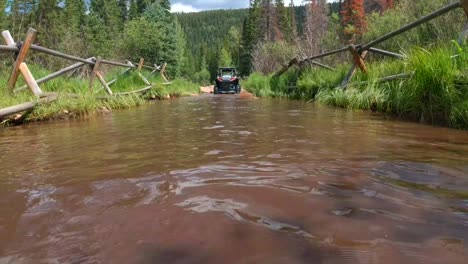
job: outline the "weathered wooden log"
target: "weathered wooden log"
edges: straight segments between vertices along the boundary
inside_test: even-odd
[[[114,93],[115,96],[129,95],[133,94],[142,93],[147,91],[153,88],[153,85],[150,85],[150,86],[137,90],[133,91],[117,93]]]
[[[140,73],[142,69],[144,64],[144,58],[140,58],[140,60],[138,66],[138,70]]]
[[[43,47],[35,45],[32,45],[30,49],[34,51],[54,56],[73,61],[80,62],[90,65],[94,65],[96,63],[93,61],[87,60],[76,56],[70,55],[53,50]],[[129,67],[136,68],[136,66],[135,65],[131,66],[128,64],[116,62],[105,60],[101,60],[101,63],[104,64],[116,66],[121,67]],[[18,48],[15,46],[9,46],[0,45],[0,51],[9,52],[18,52]],[[152,70],[152,67],[148,67],[151,68]]]
[[[17,52],[18,50],[19,49],[15,46],[12,46],[0,45],[0,51],[3,52]]]
[[[274,75],[275,76],[277,77],[283,74],[287,71],[293,66],[297,64],[301,64],[306,63],[312,61],[316,59],[323,58],[329,56],[347,51],[348,51],[348,48],[341,48],[343,49],[339,49],[328,52],[310,57],[302,60],[298,60],[298,58],[294,58]],[[361,46],[356,46],[359,47]]]
[[[300,62],[297,58],[293,58],[292,60],[288,62],[288,63],[273,76],[278,77],[285,73],[287,71],[293,66],[300,63]],[[305,60],[302,62],[305,63]]]
[[[94,65],[94,63],[93,61],[89,61],[87,60],[76,56],[70,55],[60,52],[54,50],[39,46],[35,45],[32,45],[31,49],[34,51],[38,52],[43,53],[57,57],[59,57],[65,59],[72,60],[70,61],[82,62],[89,65]]]
[[[50,96],[52,97],[47,97],[39,99],[39,101],[23,103],[18,105],[13,106],[1,109],[0,110],[0,118],[2,118],[7,117],[7,116],[34,109],[38,104],[49,103],[54,101],[57,100],[57,97]]]
[[[38,97],[39,97],[42,95],[42,91],[37,83],[34,78],[27,66],[26,63],[22,62],[19,67],[19,69],[24,78],[27,85],[35,96]]]
[[[325,69],[332,71],[335,71],[336,69],[330,66],[314,61],[309,61],[311,62],[305,62],[299,66],[304,65],[309,64],[309,63],[313,65],[318,66]]]
[[[146,85],[151,85],[151,83],[143,76],[141,72],[138,72],[138,75],[143,81]]]
[[[8,30],[2,32],[2,36],[6,44],[6,45],[11,46],[15,46],[16,48],[15,42],[13,38]]]
[[[360,68],[363,73],[368,73],[367,68],[363,59],[359,53],[354,45],[350,45],[349,48],[348,48],[352,55],[354,60],[354,64],[356,65]]]
[[[37,30],[30,28],[28,31],[26,39],[21,48],[14,64],[12,73],[11,74],[8,81],[8,86],[12,89],[14,89],[19,75],[19,69],[21,64],[23,63],[27,56],[29,52],[30,48],[32,44],[35,40],[37,34]],[[12,40],[8,40],[9,43]]]
[[[143,64],[142,68],[148,69],[151,70],[157,69],[151,66],[145,65]],[[134,65],[138,66],[139,64],[140,63],[133,62]]]
[[[102,65],[103,64],[122,67],[127,67],[136,68],[136,66],[132,64],[133,65],[130,65],[127,63],[114,62],[106,60],[101,60]]]
[[[378,54],[395,58],[400,59],[404,59],[407,57],[401,54],[396,53],[384,50],[375,48],[369,48],[368,51]]]
[[[93,66],[91,66],[93,70],[90,80],[89,86],[89,90],[92,91],[93,91],[94,87],[94,81],[96,77],[99,72],[100,63],[101,61],[101,57],[98,56],[95,61]]]
[[[389,82],[395,80],[402,79],[406,79],[410,78],[415,74],[413,73],[403,73],[401,74],[400,74],[384,77],[377,80],[377,82],[381,82],[379,83],[385,82]]]
[[[461,6],[461,2],[455,2],[440,9],[415,21],[397,30],[391,32],[366,44],[361,47],[362,50],[367,50],[371,47],[373,47],[385,41],[403,33],[412,29],[422,24],[434,19],[438,17],[454,10]],[[461,0],[464,2],[463,5],[466,5],[466,0]]]
[[[357,66],[354,62],[353,64],[345,77],[341,83],[339,88],[341,88],[345,89],[348,85],[351,80],[356,73],[357,71]],[[367,56],[368,52],[369,51],[363,51],[363,52],[361,55],[362,58],[364,58]]]
[[[155,70],[155,68],[151,66],[145,65],[144,65],[141,67],[151,70]]]
[[[171,83],[168,79],[165,73],[167,65],[167,63],[164,63],[160,71],[160,74],[163,79],[167,85],[168,84]]]
[[[107,83],[99,71],[96,72],[96,77],[97,77],[101,84],[105,89],[108,94],[112,96],[113,94],[112,90],[110,88],[107,84]]]
[[[1,109],[0,110],[0,118],[15,114],[33,109],[37,104],[37,102],[26,102],[28,103],[24,103],[17,105]]]
[[[84,63],[80,62],[60,70],[56,72],[44,77],[37,80],[36,79],[37,84],[45,83],[46,82],[59,77],[69,72],[79,68],[85,65]],[[14,92],[19,92],[24,90],[28,88],[27,85],[24,85],[14,90]],[[87,59],[90,60],[94,58],[92,58]]]

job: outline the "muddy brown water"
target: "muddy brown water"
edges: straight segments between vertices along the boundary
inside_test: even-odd
[[[2,171],[0,178],[0,263],[252,263],[468,263],[468,132],[386,120],[367,113],[353,112],[294,101],[270,100],[242,100],[235,96],[205,96],[167,101],[86,120],[57,122],[10,128],[0,131],[0,156]]]

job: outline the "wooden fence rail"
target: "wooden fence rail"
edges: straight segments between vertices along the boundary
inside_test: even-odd
[[[288,71],[292,67],[296,65],[300,66],[310,63],[322,67],[327,65],[322,65],[314,60],[327,57],[339,53],[350,52],[353,58],[353,65],[338,88],[347,89],[352,78],[356,73],[356,68],[360,68],[362,72],[367,73],[367,68],[365,62],[365,57],[369,51],[374,53],[399,59],[403,59],[407,57],[404,55],[380,49],[373,47],[379,44],[425,23],[450,12],[459,8],[463,8],[468,18],[468,0],[459,0],[431,13],[401,28],[388,33],[366,44],[354,45],[316,55],[303,59],[294,58],[279,70],[274,76],[278,77]],[[466,34],[468,37],[468,23],[467,26],[467,31],[461,35],[463,39]],[[404,76],[408,78],[408,74],[404,74],[396,76],[400,77]],[[389,80],[399,79],[397,78],[391,78],[395,76],[388,76]],[[383,80],[388,80],[384,77]]]
[[[87,65],[91,67],[93,71],[90,81],[90,91],[94,86],[94,81],[96,78],[109,96],[122,96],[147,92],[153,88],[154,84],[150,83],[146,77],[141,72],[142,68],[152,70],[151,75],[159,71],[162,78],[166,84],[170,84],[165,73],[167,63],[159,67],[155,63],[153,68],[153,66],[144,65],[144,60],[142,57],[137,65],[127,61],[126,63],[104,60],[99,57],[93,57],[85,59],[72,55],[67,54],[33,44],[37,34],[36,29],[30,28],[24,42],[16,43],[12,37],[9,31],[3,31],[2,36],[6,45],[0,45],[0,52],[8,52],[16,54],[12,72],[8,80],[8,86],[13,93],[26,90],[28,87],[34,95],[38,98],[38,100],[0,109],[0,118],[26,111],[32,110],[38,105],[55,101],[59,98],[58,93],[44,93],[41,89],[39,85],[47,82],[75,70]],[[38,52],[76,62],[75,64],[71,65],[42,78],[36,80],[30,71],[25,61],[30,51]],[[137,90],[125,92],[115,93],[111,90],[110,86],[116,82],[118,78],[114,79],[109,82],[106,81],[100,70],[102,64],[119,67],[125,67],[126,69],[121,75],[128,73],[132,69],[137,71],[139,78],[145,83],[146,87]],[[24,77],[26,85],[16,88],[17,80],[20,74]],[[100,97],[103,99],[108,99],[111,97]],[[72,94],[73,98],[79,96]]]

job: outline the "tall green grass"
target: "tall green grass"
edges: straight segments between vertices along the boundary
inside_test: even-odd
[[[58,100],[49,104],[45,104],[35,108],[32,112],[23,116],[22,122],[27,122],[61,118],[75,118],[97,112],[107,112],[113,109],[120,109],[129,108],[141,105],[148,99],[160,98],[160,99],[179,96],[186,96],[199,93],[199,86],[187,81],[180,79],[175,80],[169,85],[163,85],[163,81],[159,74],[152,74],[148,71],[142,71],[142,75],[146,77],[154,86],[148,93],[109,97],[98,81],[99,80],[95,80],[92,89],[89,88],[89,78],[77,76],[66,76],[60,77],[40,85],[43,92],[58,92],[59,96]],[[140,89],[147,86],[135,71],[120,75],[124,71],[118,67],[106,72],[104,77],[108,82],[117,77],[117,81],[110,87],[114,93],[123,92],[127,92]],[[0,108],[8,107],[22,103],[37,100],[28,89],[14,94],[9,91],[6,86],[9,71],[5,70],[0,75]],[[38,79],[51,73],[51,71],[46,70],[42,67],[35,65],[30,65],[30,69],[35,77]],[[9,125],[10,119],[0,121],[4,125]],[[18,87],[24,84],[21,76],[18,81]],[[68,96],[70,93],[79,95],[77,98]]]
[[[298,73],[293,71],[286,73],[284,77],[272,78],[255,74],[246,83],[247,88],[255,92],[260,96],[282,96],[291,98],[314,99],[323,104],[351,109],[369,110],[381,112],[400,118],[436,125],[440,125],[463,129],[468,129],[468,50],[457,45],[454,52],[454,47],[437,47],[430,49],[416,48],[408,52],[408,58],[404,60],[385,60],[372,63],[368,65],[369,70],[367,74],[359,73],[355,76],[352,83],[344,89],[339,87],[347,71],[348,66],[339,66],[337,71],[332,72],[324,69],[310,68]],[[409,79],[401,79],[383,83],[378,81],[381,78],[402,73],[413,73]],[[298,76],[295,89],[284,89],[286,81],[291,81],[291,74]],[[270,93],[259,92],[266,90]]]
[[[269,97],[274,96],[274,94],[271,88],[270,84],[271,76],[266,76],[259,73],[252,73],[247,80],[243,81],[242,85],[243,83],[244,88],[258,97]]]

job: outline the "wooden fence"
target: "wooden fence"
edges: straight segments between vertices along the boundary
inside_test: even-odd
[[[90,78],[89,89],[93,89],[96,78],[109,96],[106,97],[100,97],[100,99],[107,99],[116,96],[122,96],[147,92],[154,87],[141,73],[142,68],[152,70],[151,74],[159,72],[166,85],[170,84],[165,72],[167,64],[149,66],[144,64],[145,62],[142,57],[138,64],[128,61],[125,63],[110,61],[99,58],[101,57],[82,58],[39,46],[33,44],[35,40],[37,33],[36,29],[30,28],[24,42],[15,42],[9,31],[3,31],[2,36],[6,45],[0,45],[0,52],[6,52],[15,53],[15,59],[11,73],[7,84],[9,89],[12,94],[28,89],[36,96],[38,100],[0,109],[0,118],[32,109],[39,104],[52,102],[58,99],[58,93],[51,93],[43,92],[39,85],[78,69],[87,65],[91,67],[92,73]],[[42,78],[36,80],[30,71],[25,61],[31,50],[76,62],[76,63]],[[139,77],[145,83],[146,87],[134,91],[114,93],[110,87],[117,81],[117,78],[107,82],[104,78],[100,68],[101,65],[108,65],[127,68],[121,75],[136,69]],[[20,74],[24,77],[26,85],[20,87],[16,87],[17,81]],[[79,97],[75,94],[65,94],[69,97]]]
[[[353,64],[341,84],[338,88],[345,89],[348,87],[351,80],[356,73],[358,67],[363,73],[367,73],[367,67],[365,61],[366,56],[370,52],[398,59],[405,59],[404,55],[376,48],[375,46],[394,37],[406,32],[425,23],[459,8],[463,8],[467,17],[468,17],[468,0],[459,0],[425,16],[401,28],[386,34],[366,44],[354,45],[312,56],[304,59],[294,58],[273,76],[278,77],[288,71],[292,67],[296,65],[300,67],[304,65],[311,64],[333,71],[335,70],[331,67],[314,61],[314,60],[345,52],[350,52],[353,59]],[[385,77],[378,80],[380,82],[386,82],[398,79],[403,79],[411,77],[413,73],[404,73],[402,74]],[[465,31],[460,34],[459,42],[462,43],[467,36],[468,38],[468,22]]]

